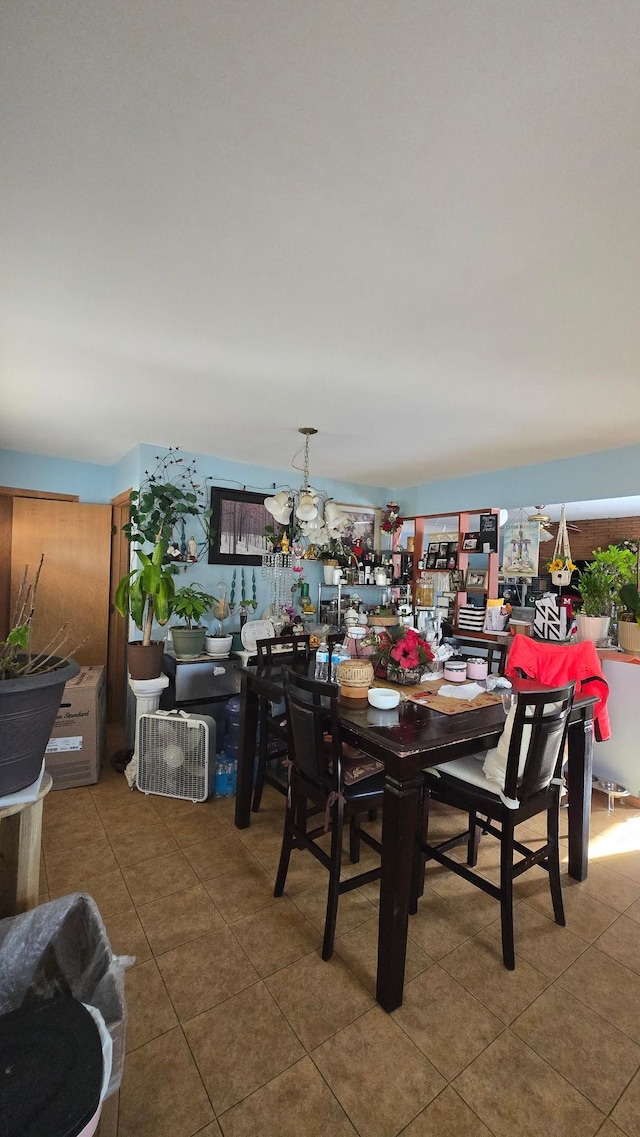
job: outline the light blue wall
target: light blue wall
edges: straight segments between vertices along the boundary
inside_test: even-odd
[[[514,508],[535,503],[556,503],[635,495],[640,493],[640,446],[633,446],[549,462],[496,471],[469,477],[445,480],[390,491],[407,516],[441,513],[491,507]]]
[[[185,458],[195,457],[198,474],[210,480],[210,485],[268,494],[286,484],[296,488],[301,484],[302,476],[296,470],[256,466],[222,459],[210,455],[185,453]],[[388,499],[385,487],[367,486],[321,478],[321,488],[329,496],[344,504],[383,506]],[[196,580],[215,595],[215,586],[220,580],[226,584],[229,596],[233,572],[232,565],[208,565],[206,555],[198,564],[185,566],[176,579],[176,588]],[[261,567],[255,567],[257,606],[255,613],[250,609],[250,618],[257,618],[271,602],[269,581],[263,577]],[[158,456],[166,453],[165,449],[142,444],[139,448],[139,461],[138,476],[142,481],[146,470],[153,471],[158,463]],[[318,583],[322,576],[322,564],[314,561],[304,561],[303,577],[309,584],[313,602],[317,605]],[[244,569],[246,598],[252,599],[253,567]],[[235,604],[241,600],[241,567],[236,568]],[[237,609],[233,619],[228,622],[230,630],[238,630],[239,620]],[[373,589],[370,602],[375,602]]]
[[[0,484],[16,488],[30,489],[78,496],[82,502],[107,503],[115,495],[112,491],[113,467],[11,451],[0,450]]]

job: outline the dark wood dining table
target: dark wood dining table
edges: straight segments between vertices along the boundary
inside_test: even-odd
[[[444,714],[404,699],[395,711],[378,711],[364,700],[340,699],[340,722],[346,740],[368,754],[385,762],[382,844],[382,873],[380,898],[376,1000],[389,1013],[401,1005],[403,996],[410,887],[418,805],[423,786],[422,769],[495,745],[504,728],[505,714],[501,703],[453,715]],[[580,881],[587,878],[591,794],[594,696],[578,696],[573,704],[568,733],[568,761],[567,766],[569,875]],[[250,825],[254,762],[260,698],[278,701],[283,695],[283,664],[241,668],[241,708],[235,825],[242,830]],[[539,683],[526,680],[513,680],[515,690],[544,690]]]

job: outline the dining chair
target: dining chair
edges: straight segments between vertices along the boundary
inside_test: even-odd
[[[476,657],[486,659],[488,667],[488,674],[497,673],[504,673],[509,644],[497,644],[456,635],[454,639],[455,645],[463,658],[467,659]]]
[[[563,750],[575,688],[572,683],[562,687],[520,693],[507,719],[499,746],[478,756],[474,754],[424,770],[423,821],[417,837],[410,912],[417,912],[419,897],[423,891],[425,862],[435,860],[499,901],[501,912],[503,960],[509,970],[515,969],[513,921],[513,881],[535,864],[548,871],[555,921],[565,925],[560,876],[559,845],[559,809]],[[467,813],[467,828],[454,837],[437,844],[429,844],[428,825],[430,797]],[[479,836],[487,833],[500,841],[500,884],[496,885],[472,870],[477,864]],[[547,818],[547,837],[543,846],[535,851],[515,839],[514,830],[520,823],[544,811]],[[448,850],[462,843],[467,844],[467,865],[447,856]],[[520,854],[523,859],[514,862],[514,853]]]
[[[353,864],[359,861],[361,840],[381,855],[382,844],[360,826],[359,815],[382,804],[384,786],[383,763],[362,756],[349,757],[344,752],[338,713],[338,687],[333,684],[315,681],[290,671],[286,673],[285,692],[289,738],[289,784],[282,845],[274,895],[279,898],[284,891],[292,849],[306,849],[327,869],[329,876],[322,958],[328,960],[333,952],[339,896],[381,877],[381,866],[340,881],[344,824],[348,821],[350,829],[350,859]],[[324,824],[309,831],[308,802],[324,814]],[[330,827],[331,833],[330,854],[318,843]],[[363,772],[374,768],[378,771],[364,776]]]
[[[283,794],[287,793],[283,781],[269,771],[269,764],[286,758],[288,741],[284,708],[278,704],[272,704],[265,698],[261,696],[259,708],[259,736],[257,761],[252,804],[252,812],[259,812],[265,782]],[[278,637],[256,640],[256,650],[258,667],[274,664],[308,663],[310,659],[310,635],[295,635],[291,634]]]

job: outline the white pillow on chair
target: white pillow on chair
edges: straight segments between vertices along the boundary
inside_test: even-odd
[[[487,751],[483,765],[484,774],[504,790],[509,747],[515,719],[516,706],[512,706],[507,716],[504,729],[497,746]],[[531,726],[524,726],[523,730],[518,768],[518,777],[522,776],[526,762],[531,736]],[[552,714],[560,709],[562,703],[552,702],[544,705],[543,714]]]

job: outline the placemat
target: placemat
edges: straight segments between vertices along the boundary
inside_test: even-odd
[[[445,714],[450,715],[466,712],[501,703],[501,695],[489,692],[480,693],[474,700],[458,699],[438,695],[438,690],[445,683],[442,679],[428,686],[422,685],[417,688],[409,688],[412,693],[405,696],[410,700]]]

